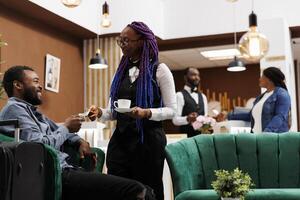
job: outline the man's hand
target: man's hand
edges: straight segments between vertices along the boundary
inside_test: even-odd
[[[190,113],[187,117],[188,124],[189,122],[190,124],[196,121],[197,116],[198,118],[198,113],[194,112]]]
[[[92,169],[94,170],[96,166],[97,162],[97,158],[96,154],[92,152],[90,147],[89,143],[82,139],[80,139],[80,143],[79,150],[78,150],[80,155],[80,159],[84,159],[86,155],[87,156],[91,156],[92,162],[92,166],[93,164]]]
[[[147,119],[151,118],[152,114],[150,109],[145,109],[138,107],[134,107],[132,111],[128,113],[125,113],[128,115],[133,118],[138,119],[149,118]]]
[[[74,116],[76,115],[72,116],[66,119],[65,123],[64,124],[65,127],[67,127],[70,133],[78,132],[80,130],[81,126],[82,118],[78,116]]]
[[[215,118],[217,122],[225,121],[227,118],[227,113],[224,113],[223,112],[219,113],[216,117],[213,118]]]
[[[99,119],[102,115],[102,110],[98,107],[94,105],[92,105],[89,110],[89,112],[88,116],[91,121],[92,121],[96,120],[97,116]]]
[[[80,157],[81,159],[85,157],[87,154],[88,156],[92,154],[89,143],[82,139],[80,141],[79,151]]]

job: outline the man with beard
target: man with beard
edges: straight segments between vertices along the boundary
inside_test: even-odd
[[[60,165],[62,169],[62,173],[63,199],[67,200],[70,199],[74,200],[79,199],[92,199],[99,198],[105,200],[144,200],[146,189],[141,183],[131,180],[119,177],[92,172],[83,171],[70,165],[67,161],[68,154],[60,151],[63,144],[66,142],[78,149],[81,157],[87,156],[91,155],[90,147],[88,143],[75,134],[81,128],[81,118],[78,116],[72,116],[66,119],[65,123],[59,126],[37,110],[37,106],[42,104],[41,98],[42,96],[42,89],[39,78],[32,68],[25,66],[16,66],[7,70],[4,75],[3,84],[5,90],[9,98],[7,103],[2,110],[0,114],[0,120],[18,119],[21,130],[20,137],[23,141],[40,142],[51,146],[56,149],[60,160]],[[1,127],[0,132],[9,135],[13,133],[12,127]]]
[[[178,126],[180,126],[180,133],[187,133],[188,137],[192,137],[196,135],[201,134],[199,131],[195,131],[191,125],[196,119],[200,115],[207,115],[207,100],[206,96],[202,93],[198,91],[198,87],[200,83],[200,75],[198,69],[190,67],[185,70],[184,78],[185,82],[184,89],[176,94],[177,96],[177,114],[173,119],[173,123]]]

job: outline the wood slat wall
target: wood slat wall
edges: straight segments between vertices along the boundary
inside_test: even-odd
[[[88,68],[89,62],[91,58],[95,55],[97,48],[97,39],[90,39],[84,41],[84,84],[84,106],[86,110],[92,105],[96,105],[106,109],[108,103],[110,87],[113,77],[118,66],[122,55],[121,49],[119,47],[116,42],[116,37],[105,37],[99,39],[100,43],[100,47],[102,56],[107,59],[108,65],[108,69],[92,69]],[[115,124],[115,122],[106,122],[107,127],[106,130],[106,134],[110,135]]]

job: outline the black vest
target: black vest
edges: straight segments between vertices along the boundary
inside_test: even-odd
[[[198,113],[198,115],[204,115],[204,103],[203,98],[201,93],[198,93],[198,105],[188,91],[184,90],[180,91],[183,95],[185,104],[184,105],[181,116],[186,116],[193,112],[194,112]],[[180,126],[180,132],[183,133],[187,133],[188,135],[188,137],[192,137],[201,133],[202,132],[197,131],[196,132],[190,124],[189,124],[187,125]]]
[[[135,107],[136,105],[136,94],[138,78],[132,83],[131,84],[129,73],[130,66],[126,71],[120,86],[118,93],[118,99],[130,99],[131,101],[131,107]],[[116,128],[118,129],[120,133],[124,134],[128,134],[131,135],[137,133],[136,120],[137,119],[132,118],[125,114],[119,113],[117,113],[117,124]],[[162,106],[161,100],[160,89],[156,89],[156,87],[157,83],[156,78],[157,65],[154,66],[152,84],[154,96],[153,100],[153,104],[152,107],[154,108],[158,108]],[[148,127],[154,128],[155,127],[162,127],[162,122],[152,121],[144,118],[143,122],[144,132],[146,132]]]

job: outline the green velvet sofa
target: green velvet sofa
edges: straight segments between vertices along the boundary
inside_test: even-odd
[[[62,189],[61,170],[58,157],[56,150],[51,147],[47,145],[44,145],[46,149],[45,162],[44,164],[45,168],[46,177],[45,184],[45,188],[47,188],[45,195],[45,200],[61,200],[62,194]],[[70,146],[64,146],[64,151],[70,155],[72,165],[77,166],[82,165],[80,166],[89,171],[92,164],[90,163],[92,162],[91,158],[87,157],[82,161],[80,163],[78,151]],[[100,149],[96,148],[92,148],[92,152],[96,153],[97,157],[97,164],[95,170],[101,173],[103,168],[105,157],[104,152]],[[0,142],[11,142],[15,140],[10,137],[0,134]]]
[[[176,200],[219,200],[220,198],[212,188],[211,183],[215,179],[214,170],[221,169],[231,170],[237,167],[249,174],[255,183],[255,187],[246,195],[246,200],[300,200],[300,133],[290,133],[276,134],[272,133],[264,134],[245,134],[235,135],[229,134],[200,135],[195,137],[182,140],[176,143],[167,145],[166,150],[166,156],[172,178],[174,196]]]

